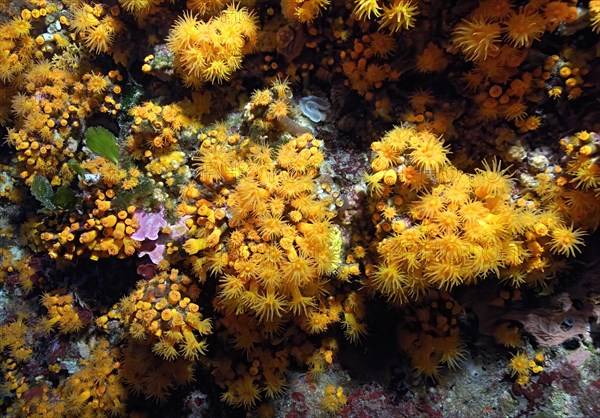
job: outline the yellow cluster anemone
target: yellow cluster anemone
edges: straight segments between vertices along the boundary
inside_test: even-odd
[[[290,85],[287,79],[283,80],[279,78],[274,80],[269,88],[255,90],[252,94],[249,102],[245,107],[245,118],[252,126],[257,128],[266,133],[274,133],[283,130],[289,130],[293,132],[299,129],[296,123],[292,121],[293,112],[292,103],[292,94]]]
[[[600,145],[600,135],[595,132],[581,131],[560,140],[560,145],[567,158],[565,165],[554,172],[542,174],[538,176],[540,184],[537,190],[543,198],[549,200],[554,207],[573,224],[574,228],[565,227],[553,234],[553,244],[556,249],[566,254],[575,254],[585,232],[576,228],[596,230],[600,224],[600,161],[598,152]]]
[[[529,47],[534,40],[539,40],[546,29],[546,23],[542,15],[536,12],[531,12],[523,10],[518,11],[511,11],[504,22],[505,39],[515,47]]]
[[[378,4],[377,0],[354,0],[355,5],[353,10],[355,15],[359,20],[363,20],[370,19],[372,14],[375,17],[380,17],[382,7]]]
[[[3,84],[8,84],[29,65],[34,61],[37,48],[35,41],[30,35],[31,25],[30,19],[17,18],[13,18],[13,20],[0,24],[0,82]]]
[[[7,140],[17,151],[19,175],[29,186],[37,174],[44,176],[55,186],[68,183],[73,179],[73,172],[67,165],[67,161],[74,156],[73,145],[66,140],[72,136],[72,131],[80,128],[83,120],[95,111],[116,114],[120,107],[118,101],[120,90],[118,80],[122,78],[118,71],[110,71],[107,77],[95,72],[84,73],[80,82],[75,73],[57,68],[47,61],[40,61],[24,74],[24,88],[12,98],[12,109],[15,115],[15,127],[8,130]]]
[[[4,394],[14,393],[14,397],[19,400],[23,398],[23,394],[27,392],[30,388],[26,378],[17,368],[18,364],[13,358],[9,358],[3,361],[2,368],[3,379],[2,388]]]
[[[360,20],[366,20],[379,18],[378,22],[380,29],[386,29],[393,33],[404,30],[408,30],[415,26],[416,21],[416,17],[419,13],[418,2],[411,0],[391,0],[386,2],[375,0],[354,0],[355,5],[353,11],[355,16]]]
[[[23,196],[17,185],[15,180],[18,178],[18,173],[16,167],[12,166],[4,165],[0,165],[0,198],[17,203],[22,201]]]
[[[150,346],[144,342],[130,341],[123,351],[123,360],[119,368],[119,373],[130,392],[142,394],[148,399],[160,403],[164,403],[171,392],[178,387],[191,383],[194,379],[195,362],[180,357],[172,361],[167,361],[153,353]]]
[[[511,122],[523,133],[531,131],[540,127],[542,120],[539,115],[532,115],[528,107],[535,107],[538,95],[537,89],[544,85],[549,98],[556,99],[566,96],[571,100],[578,98],[583,92],[585,69],[574,66],[558,55],[549,56],[545,64],[530,72],[524,72],[519,68],[527,57],[527,51],[548,31],[553,32],[559,24],[572,22],[577,17],[577,9],[571,3],[558,1],[548,2],[530,2],[523,7],[517,8],[509,2],[484,1],[454,27],[451,40],[454,51],[462,54],[465,59],[474,63],[474,68],[463,75],[466,87],[477,92],[473,99],[477,105],[476,117],[484,122],[497,119],[502,117]],[[570,49],[566,48],[565,54],[570,55]],[[575,70],[571,76],[570,66]],[[563,72],[559,74],[562,67],[566,67]]]
[[[206,133],[201,134],[199,138],[202,141],[195,156],[191,157],[194,163],[196,178],[203,184],[210,187],[225,182],[231,182],[238,178],[246,168],[246,164],[243,163],[243,158],[231,149],[231,144],[236,144],[242,141],[240,134],[228,135],[226,131],[221,129],[214,129]],[[198,196],[193,197],[189,196],[197,199]]]
[[[454,109],[448,107],[434,96],[432,91],[423,89],[418,89],[409,96],[410,109],[403,114],[402,118],[405,122],[410,123],[415,125],[417,131],[427,131],[437,135],[444,135],[448,140],[453,139],[456,133],[453,127],[453,121],[459,117],[459,113]],[[437,62],[444,59],[436,58]]]
[[[283,344],[278,337],[273,338],[271,331],[258,324],[254,319],[246,315],[241,315],[237,318],[225,317],[218,321],[217,328],[224,326],[227,331],[227,336],[232,342],[246,337],[239,335],[246,333],[261,335],[255,345],[245,350],[243,356],[236,358],[221,350],[218,354],[210,363],[217,385],[224,390],[220,399],[227,404],[239,407],[250,408],[263,398],[271,399],[282,396],[285,392],[287,384],[285,374],[292,358],[299,363],[307,365],[309,378],[318,379],[333,363],[339,348],[337,341],[332,337],[323,337],[319,346],[315,346],[306,339],[306,335],[293,328],[288,329],[286,333],[293,341],[292,345],[288,342]]]
[[[399,329],[399,345],[408,355],[412,363],[415,376],[438,380],[443,366],[453,369],[459,368],[466,357],[466,347],[459,333],[457,317],[463,309],[452,297],[449,293],[442,291],[433,291],[413,305],[414,316],[406,317],[406,323],[402,323]]]
[[[506,168],[501,168],[500,163],[485,164],[472,175],[452,167],[442,140],[428,132],[419,132],[409,126],[399,126],[390,131],[379,141],[373,142],[374,157],[371,162],[372,172],[366,178],[374,200],[373,219],[377,223],[379,263],[370,270],[368,284],[391,301],[403,303],[426,294],[429,288],[450,289],[461,284],[472,284],[492,274],[516,287],[524,283],[546,287],[547,268],[555,257],[574,255],[583,243],[583,232],[570,228],[555,206],[547,206],[536,210],[519,206],[517,192]]]
[[[161,272],[149,281],[140,282],[136,290],[122,299],[108,314],[97,319],[96,324],[101,327],[105,327],[110,319],[118,319],[123,323],[132,339],[142,341],[151,346],[154,353],[167,360],[174,360],[180,357],[189,360],[195,360],[205,353],[208,343],[202,338],[212,332],[211,320],[203,318],[196,303],[200,293],[199,287],[189,277],[173,268],[170,272]]]
[[[484,61],[489,55],[496,54],[499,50],[499,44],[501,41],[501,33],[502,29],[499,23],[488,20],[482,20],[474,19],[470,20],[462,19],[464,20],[455,27],[453,34],[452,42],[465,56],[468,60],[475,61],[479,60]]]
[[[544,355],[540,352],[531,357],[527,352],[519,351],[513,355],[509,363],[509,371],[511,372],[511,376],[516,377],[516,383],[520,386],[526,386],[529,382],[531,373],[538,374],[544,370],[542,365],[544,361]]]
[[[125,416],[127,392],[121,381],[119,374],[120,363],[118,359],[120,355],[119,350],[110,346],[108,340],[100,339],[92,349],[89,358],[79,360],[81,368],[66,380],[64,385],[59,389],[66,409],[69,413],[79,416],[95,416],[99,414],[111,416]]]
[[[28,335],[31,328],[26,324],[26,317],[24,313],[19,313],[15,321],[4,323],[0,328],[0,354],[6,349],[7,351],[6,355],[14,361],[21,362],[28,360],[33,353],[31,345],[31,341],[28,340]]]
[[[185,155],[182,151],[173,151],[171,152],[152,159],[145,167],[147,173],[151,175],[161,176],[168,179],[173,173],[177,173],[181,169],[186,170],[184,164],[186,160]],[[167,182],[168,186],[171,182]]]
[[[282,13],[288,20],[297,21],[301,23],[309,23],[311,22],[321,15],[322,11],[330,4],[330,0],[281,0],[281,7]]]
[[[7,4],[1,9],[6,12],[3,16],[3,21],[0,25],[0,92],[5,93],[11,91],[10,87],[21,82],[20,76],[38,61],[47,57],[57,50],[61,50],[72,44],[66,35],[67,31],[59,26],[52,34],[44,31],[50,18],[59,20],[60,24],[68,27],[68,20],[56,4],[48,4],[40,1],[21,5],[22,9],[17,16],[16,10],[9,11]],[[4,109],[0,105],[0,121],[2,118]],[[9,99],[12,94],[2,98]]]
[[[172,103],[162,106],[152,102],[146,102],[141,105],[134,106],[127,112],[133,119],[132,130],[131,134],[126,139],[126,147],[134,158],[149,158],[154,155],[160,155],[164,152],[169,152],[175,150],[178,141],[178,137],[182,131],[184,129],[194,125],[193,119],[187,114],[183,103]]]
[[[429,42],[422,52],[417,56],[417,69],[422,73],[436,73],[445,70],[449,62],[441,48],[433,42]]]
[[[75,33],[87,49],[97,54],[110,52],[116,37],[123,29],[122,23],[101,5],[97,4],[93,5],[82,3],[71,7],[72,17],[69,28]]]
[[[186,5],[188,9],[199,14],[201,16],[210,15],[215,13],[223,9],[226,4],[230,2],[229,0],[187,0]]]
[[[473,113],[473,117],[482,122],[495,121],[502,118],[514,125],[521,134],[539,129],[545,122],[543,115],[533,111],[537,105],[540,92],[553,100],[576,100],[584,93],[589,69],[584,60],[579,60],[575,63],[570,61],[573,56],[570,48],[564,48],[557,54],[549,55],[543,64],[528,71],[522,71],[520,67],[527,55],[527,50],[532,47],[529,41],[517,46],[507,41],[506,35],[497,43],[495,52],[491,52],[485,59],[475,59],[473,68],[462,76],[466,88],[474,92],[472,99],[477,106]],[[492,19],[492,23],[497,21]]]
[[[573,100],[579,98],[583,93],[586,86],[586,77],[590,71],[589,67],[586,63],[581,61],[574,63],[567,58],[571,55],[571,51],[567,48],[558,54],[549,55],[544,64],[542,78],[547,81],[545,87],[548,97],[554,100],[562,99],[566,96],[567,100]]]
[[[228,311],[253,313],[259,320],[266,322],[280,321],[290,313],[299,316],[307,315],[316,307],[319,276],[334,272],[341,259],[331,244],[337,230],[330,221],[332,214],[329,208],[331,201],[317,199],[315,195],[318,170],[323,161],[320,142],[309,134],[303,134],[282,146],[277,156],[272,156],[269,148],[255,144],[247,144],[245,163],[236,165],[242,171],[234,177],[230,177],[227,172],[223,173],[229,180],[237,179],[227,197],[227,204],[230,215],[228,226],[233,228],[227,245],[214,248],[207,264],[208,268],[225,273],[221,281],[220,292],[223,307]],[[202,159],[197,170],[201,179],[206,177],[216,161]],[[212,261],[222,258],[228,259],[226,267],[216,267]],[[229,158],[236,160],[235,148],[230,148]],[[217,143],[209,146],[218,148],[223,145]],[[221,153],[223,159],[228,153]]]
[[[329,367],[333,364],[334,360],[338,353],[339,349],[339,344],[335,338],[327,337],[322,337],[319,348],[305,344],[293,350],[296,358],[306,364],[308,368],[308,374],[312,380],[317,381]]]
[[[327,276],[334,277],[342,268],[342,239],[340,230],[330,221],[335,214],[334,192],[327,182],[320,180],[320,171],[324,161],[322,143],[309,133],[302,133],[281,144],[277,152],[237,133],[229,133],[221,124],[200,135],[201,144],[194,158],[197,180],[182,187],[178,212],[180,216],[189,216],[183,247],[193,274],[203,283],[215,276],[219,278],[218,294],[214,304],[221,317],[215,325],[217,332],[229,341],[236,350],[242,351],[247,360],[237,364],[228,359],[216,360],[214,368],[219,370],[217,384],[225,389],[222,400],[233,405],[248,407],[255,405],[263,390],[267,397],[280,396],[285,385],[284,366],[290,353],[286,349],[272,353],[277,336],[284,331],[298,333],[298,329],[313,334],[325,332],[332,324],[340,321],[349,340],[358,341],[366,334],[364,299],[358,293],[334,295],[335,288],[324,281]],[[269,89],[255,91],[250,107],[256,117],[264,119],[273,98],[292,98],[287,83],[277,83]],[[351,277],[361,273],[349,260],[344,279],[348,284]],[[319,370],[323,370],[332,355],[319,355]],[[315,350],[311,350],[301,358],[311,357]]]
[[[386,82],[393,81],[400,77],[401,71],[393,68],[389,63],[385,62],[386,59],[393,55],[397,47],[396,41],[392,35],[381,32],[375,32],[354,40],[352,49],[341,52],[342,64],[342,71],[347,78],[349,85],[368,101],[372,101],[378,96],[378,92]],[[380,106],[381,102],[375,102],[376,106]]]
[[[0,125],[8,151],[0,156],[0,353],[0,412],[9,417],[92,417],[136,415],[139,401],[126,406],[127,391],[163,403],[171,392],[193,382],[197,365],[204,366],[203,383],[192,388],[186,407],[199,411],[200,388],[212,402],[218,389],[223,407],[244,408],[248,415],[273,416],[271,399],[286,396],[289,372],[303,368],[302,384],[319,391],[309,399],[322,416],[348,413],[347,388],[336,380],[341,338],[358,345],[393,321],[397,342],[419,381],[439,379],[442,370],[460,368],[468,353],[459,329],[464,313],[451,291],[467,303],[472,289],[498,309],[541,292],[551,294],[557,272],[582,252],[588,235],[600,225],[600,141],[595,112],[580,105],[593,102],[594,35],[600,31],[600,0],[479,0],[450,9],[443,2],[410,0],[243,0],[114,0],[102,3],[82,0],[0,0]],[[495,323],[494,338],[512,352],[506,374],[524,386],[543,369],[543,355],[524,351],[522,327],[509,315]],[[116,265],[137,269],[138,283],[76,283],[69,279],[83,268]],[[392,307],[393,318],[368,326],[369,316],[384,312],[378,300]],[[292,90],[318,95],[295,100]],[[549,132],[569,132],[553,144]],[[325,112],[310,112],[310,101]]]
[[[343,387],[341,386],[336,387],[335,385],[330,384],[325,387],[323,397],[321,401],[321,408],[328,414],[335,414],[341,411],[342,409],[347,403],[347,399],[344,393]]]
[[[257,20],[255,14],[232,3],[218,15],[207,22],[199,20],[193,13],[186,13],[178,19],[170,30],[167,40],[167,45],[176,57],[175,66],[183,78],[184,83],[189,86],[198,87],[206,82],[219,83],[229,79],[234,72],[241,67],[244,55],[252,51],[256,45],[258,29]]]
[[[85,215],[73,215],[68,218],[66,223],[59,223],[55,218],[44,224],[40,224],[37,228],[41,242],[51,258],[55,259],[60,257],[67,260],[71,260],[75,257],[86,256],[93,260],[106,257],[112,257],[125,258],[133,255],[140,246],[139,242],[130,237],[138,228],[137,222],[134,218],[135,206],[130,206],[125,210],[115,211],[110,209],[111,200],[115,195],[114,189],[109,189],[104,192],[96,190],[95,208]]]
[[[285,372],[290,360],[290,346],[266,343],[269,338],[270,332],[265,333],[264,327],[259,326],[255,320],[247,315],[241,315],[237,317],[222,318],[218,321],[217,328],[222,328],[225,332],[221,335],[233,344],[236,349],[240,349],[241,344],[248,346],[243,355],[238,361],[220,350],[210,362],[217,385],[224,390],[221,396],[221,400],[230,405],[249,407],[255,404],[263,396],[267,398],[275,398],[280,396],[285,392],[286,383]],[[255,344],[249,346],[246,342],[254,340]]]
[[[379,19],[380,28],[385,28],[392,32],[397,32],[403,30],[408,30],[414,26],[416,21],[416,16],[420,13],[417,4],[412,1],[414,0],[391,0],[389,5],[383,5],[380,21]]]
[[[516,325],[508,321],[503,321],[495,326],[493,334],[494,337],[497,342],[509,348],[518,348],[523,345],[523,341],[520,328]]]
[[[45,293],[41,298],[41,303],[48,311],[47,317],[40,323],[41,330],[46,333],[50,332],[57,324],[61,333],[65,334],[75,332],[81,330],[85,325],[73,304],[74,301],[73,294],[69,293],[64,295],[58,295]]]
[[[355,343],[360,341],[367,336],[367,327],[364,319],[366,314],[366,307],[364,297],[358,292],[352,290],[346,297],[343,303],[343,318],[341,322],[347,339]]]
[[[147,15],[156,11],[157,7],[163,0],[119,0],[119,3],[123,8],[126,11],[133,14],[137,19],[141,19],[147,16]]]

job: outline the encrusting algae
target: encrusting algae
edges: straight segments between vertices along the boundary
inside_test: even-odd
[[[560,348],[539,343],[540,333],[561,330],[587,348],[590,317],[595,321],[600,283],[580,285],[577,267],[600,224],[600,126],[597,121],[599,2],[462,0],[453,5],[422,0],[347,0],[211,1],[109,0],[105,3],[65,0],[0,0],[0,243],[0,415],[10,417],[137,416],[151,412],[198,416],[237,412],[268,416],[346,416],[399,415],[392,402],[378,411],[362,402],[374,390],[342,370],[365,374],[358,359],[382,356],[381,364],[413,379],[410,391],[423,382],[443,387],[445,378],[472,366],[475,342],[496,340],[490,352],[503,357],[494,380],[534,394],[555,376]],[[540,316],[562,322],[532,326]],[[381,394],[370,398],[373,404],[387,399]],[[579,329],[578,314],[588,322]]]

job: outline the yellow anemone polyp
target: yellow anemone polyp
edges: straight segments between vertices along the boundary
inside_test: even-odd
[[[115,227],[112,234],[114,238],[119,239],[123,239],[125,236],[125,224],[122,222],[118,222]]]
[[[168,321],[172,318],[172,314],[170,310],[163,310],[161,313],[161,319],[164,321]]]
[[[97,237],[98,233],[98,231],[94,230],[90,230],[92,231],[85,232],[80,236],[79,241],[84,244],[93,242]]]
[[[117,217],[114,215],[110,215],[101,219],[101,221],[102,225],[106,228],[110,228],[114,227],[117,222]]]
[[[395,170],[391,169],[386,171],[384,176],[383,179],[384,183],[391,186],[395,184],[397,180],[397,174]]]
[[[171,290],[168,294],[168,300],[171,305],[176,305],[179,301],[181,298],[181,293],[175,290]]]
[[[186,252],[190,255],[193,255],[203,250],[207,247],[207,244],[205,239],[190,238],[184,243],[183,247]]]

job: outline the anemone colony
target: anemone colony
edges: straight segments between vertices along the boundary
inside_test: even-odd
[[[154,402],[181,409],[186,394],[208,392],[221,407],[272,416],[276,399],[305,396],[288,390],[291,372],[305,372],[307,385],[321,382],[316,409],[294,417],[357,414],[348,386],[323,376],[340,367],[339,357],[377,343],[392,326],[393,355],[420,383],[434,384],[471,357],[464,312],[475,312],[483,325],[482,306],[499,308],[489,325],[476,330],[504,347],[506,379],[525,389],[545,370],[544,352],[533,350],[537,335],[508,313],[522,299],[536,302],[576,285],[576,278],[564,276],[600,224],[600,143],[598,109],[600,1],[548,0],[461,0],[448,7],[443,2],[423,0],[106,0],[0,0],[0,133],[4,140],[0,162],[0,289],[1,415],[13,417],[118,416],[151,410]],[[583,309],[593,309],[599,298],[588,298]],[[482,293],[477,303],[467,295],[474,289]]]

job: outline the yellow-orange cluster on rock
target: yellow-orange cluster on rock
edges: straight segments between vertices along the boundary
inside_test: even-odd
[[[0,26],[0,82],[5,83],[9,83],[29,65],[35,58],[35,53],[37,49],[37,45],[34,38],[30,36],[32,26],[30,21],[31,17],[30,12],[29,15],[25,14],[25,18],[21,17],[15,17],[8,22],[3,22]]]
[[[413,365],[415,376],[437,379],[443,365],[453,369],[459,368],[465,357],[466,348],[460,336],[457,317],[462,312],[462,308],[447,291],[432,291],[422,300],[414,304],[415,315],[404,318],[399,328],[398,344],[409,356]]]
[[[470,175],[451,166],[442,139],[428,132],[418,132],[410,126],[399,126],[390,131],[380,140],[371,144],[375,154],[371,164],[373,171],[367,178],[373,198],[373,219],[377,225],[379,262],[368,267],[368,285],[392,301],[400,303],[426,295],[430,288],[449,289],[461,284],[473,284],[490,275],[494,275],[516,287],[525,284],[546,286],[545,282],[559,264],[552,261],[558,256],[572,256],[581,250],[583,231],[573,229],[560,212],[550,206],[537,207],[519,196],[507,171],[496,161]]]
[[[411,94],[409,98],[410,108],[403,116],[404,121],[415,125],[416,131],[428,131],[437,135],[443,135],[447,138],[451,138],[456,134],[453,127],[454,120],[459,116],[459,112],[453,107],[447,103],[444,103],[437,99],[430,91],[424,90],[417,90]]]
[[[39,61],[52,55],[58,50],[65,50],[71,43],[65,29],[59,30],[53,30],[51,34],[47,31],[49,22],[57,21],[64,26],[68,26],[68,20],[59,4],[41,1],[37,2],[25,2],[9,10],[0,26],[0,91],[5,92],[11,91],[11,84],[21,82],[20,76]],[[0,115],[7,109],[0,108]],[[8,11],[9,7],[2,8]],[[15,9],[22,7],[20,11]],[[4,119],[0,116],[0,122]]]
[[[571,22],[577,18],[576,5],[558,1],[552,2],[529,2],[522,9],[517,9],[508,2],[489,2],[482,2],[464,19],[454,28],[452,41],[454,45],[466,58],[479,64],[485,63],[483,67],[478,68],[483,71],[492,70],[492,63],[498,67],[495,71],[502,72],[507,71],[510,67],[516,68],[521,59],[517,51],[529,48],[535,40],[539,40],[545,31],[554,31],[559,24]]]
[[[112,347],[106,339],[100,339],[92,349],[89,358],[79,359],[80,369],[66,380],[64,386],[60,387],[61,398],[67,413],[83,417],[110,416],[125,416],[127,392],[119,376],[120,361],[119,363],[120,351],[116,348]]]
[[[265,330],[256,319],[246,315],[224,317],[218,320],[216,327],[217,338],[227,344],[233,344],[237,350],[244,349],[238,356],[219,348],[215,350],[215,355],[209,362],[216,384],[224,390],[220,400],[230,405],[251,408],[262,398],[270,399],[279,397],[287,390],[286,371],[293,360],[308,367],[308,378],[316,380],[321,377],[333,363],[339,349],[337,339],[330,337],[323,337],[319,347],[315,345],[298,328],[290,327],[285,330]],[[284,334],[289,338],[283,341],[277,335]]]
[[[596,0],[592,0],[589,2],[590,16],[590,23],[592,28],[594,32],[599,33],[600,31],[600,1]]]
[[[245,118],[246,122],[266,133],[272,133],[284,130],[298,129],[291,120],[292,112],[292,94],[290,85],[286,80],[276,79],[269,88],[255,90],[245,108]]]
[[[216,384],[224,391],[221,396],[221,400],[230,405],[241,406],[248,408],[254,406],[261,397],[274,398],[281,396],[286,387],[286,380],[285,373],[290,363],[291,352],[290,347],[258,343],[253,347],[245,351],[240,361],[235,361],[234,357],[228,355],[224,352],[217,351],[217,356],[209,362]],[[248,331],[255,336],[260,330],[253,325],[253,319],[246,315],[241,315],[238,322],[232,318],[224,318],[218,322],[217,328],[224,326],[233,333],[227,335],[228,340],[235,343],[234,330],[240,330],[249,325],[253,326],[251,330],[244,330],[241,332],[247,335]],[[246,337],[240,335],[240,339]]]
[[[311,22],[318,17],[329,4],[331,0],[281,0],[281,6],[282,14],[288,19],[292,21],[297,21],[301,23],[307,23]]]
[[[22,362],[29,359],[33,352],[31,345],[34,341],[28,341],[28,330],[31,328],[27,326],[25,314],[19,314],[15,321],[4,323],[0,328],[0,353],[7,349],[8,347],[9,351],[7,354],[13,361]]]
[[[88,50],[97,54],[110,52],[116,37],[124,30],[124,26],[116,17],[119,13],[118,7],[109,9],[100,4],[91,4],[82,3],[80,4],[74,4],[71,8],[72,17],[69,27]]]
[[[509,363],[509,369],[513,377],[516,377],[516,383],[521,386],[526,386],[529,382],[531,373],[537,374],[543,371],[544,369],[542,365],[544,361],[544,354],[541,352],[536,353],[531,357],[526,351],[521,351],[514,354]]]
[[[104,109],[109,113],[120,108],[120,104],[116,103],[115,98],[120,92],[120,88],[116,83],[121,77],[118,71],[111,71],[108,76],[93,72],[85,74],[81,80],[72,72],[55,68],[49,61],[42,61],[31,68],[25,75],[22,83],[23,91],[15,95],[12,100],[12,108],[16,116],[14,128],[9,129],[7,139],[16,149],[20,176],[29,186],[37,174],[48,178],[53,186],[69,183],[74,177],[74,172],[67,166],[67,161],[75,156],[78,146],[72,134],[73,129],[79,129],[83,120],[92,113]]]
[[[51,259],[61,257],[68,260],[85,255],[94,260],[106,257],[124,258],[133,255],[141,243],[129,237],[134,233],[138,226],[133,214],[136,208],[132,205],[125,210],[111,210],[111,200],[115,193],[113,189],[109,189],[105,192],[96,191],[95,196],[94,209],[86,215],[82,216],[73,215],[68,218],[66,223],[59,223],[57,218],[46,223],[38,225],[36,229],[39,234],[39,239],[31,243],[45,247]]]
[[[126,146],[133,158],[150,157],[174,150],[178,140],[178,136],[182,130],[190,127],[194,123],[192,119],[185,114],[182,103],[173,103],[161,106],[152,102],[146,102],[144,104],[132,107],[128,113],[133,119],[131,133],[126,139]]]
[[[64,295],[50,294],[47,293],[42,296],[41,301],[42,305],[46,308],[48,312],[46,318],[41,321],[40,326],[42,330],[46,333],[50,332],[57,325],[60,332],[65,334],[81,330],[85,325],[74,306],[74,301],[73,294],[69,293]]]
[[[461,53],[465,59],[474,63],[474,68],[463,74],[463,80],[467,88],[474,92],[473,100],[477,105],[475,111],[477,118],[483,121],[489,121],[503,118],[512,123],[523,133],[537,129],[542,123],[541,117],[532,110],[538,104],[538,92],[546,85],[549,97],[558,97],[562,94],[563,86],[555,86],[550,71],[551,63],[528,72],[523,72],[520,67],[528,57],[528,50],[548,31],[553,32],[559,25],[573,22],[577,17],[577,8],[573,2],[529,2],[518,9],[508,2],[483,1],[454,27],[451,41],[455,51]],[[569,100],[581,94],[581,82],[573,78],[569,82],[572,88],[569,93]]]
[[[376,32],[368,35],[364,35],[361,39],[355,39],[353,49],[349,51],[344,51],[341,53],[343,74],[347,77],[346,84],[370,101],[376,97],[376,91],[382,87],[384,82],[397,80],[401,74],[401,70],[392,68],[390,64],[384,62],[385,58],[391,57],[397,48],[396,42],[392,36],[384,33]]]
[[[193,13],[187,13],[180,17],[171,29],[167,42],[168,47],[176,55],[175,67],[181,75],[185,84],[196,88],[207,82],[218,83],[228,80],[235,71],[241,68],[243,57],[254,49],[257,41],[258,28],[256,16],[245,8],[240,8],[239,5],[231,4],[217,16],[207,21],[198,20]]]
[[[321,408],[326,412],[330,414],[335,414],[340,412],[347,402],[347,398],[344,393],[342,385],[336,388],[334,385],[330,384],[325,387],[324,395],[321,401]]]
[[[347,283],[360,272],[352,259],[342,267],[342,242],[339,229],[331,222],[336,210],[334,194],[320,174],[324,158],[322,143],[309,133],[299,134],[280,146],[275,156],[272,150],[238,134],[230,134],[224,129],[216,128],[200,136],[202,143],[195,158],[198,184],[190,183],[182,188],[178,211],[181,216],[189,216],[185,224],[189,227],[183,248],[188,255],[188,263],[194,275],[203,283],[215,274],[219,279],[218,298],[212,303],[222,317],[217,321],[216,332],[219,338],[228,340],[234,348],[244,354],[245,361],[236,362],[218,357],[213,364],[218,384],[226,390],[221,398],[229,404],[251,407],[263,392],[270,398],[281,393],[285,384],[284,371],[291,353],[278,346],[278,335],[283,332],[301,335],[298,328],[310,334],[324,333],[332,324],[341,323],[348,338],[356,342],[366,333],[364,300],[357,292],[337,294],[336,282],[326,283],[328,276]],[[264,118],[269,106],[259,103],[259,96],[264,94],[266,102],[289,94],[284,84],[280,95],[273,88],[259,91],[252,97],[257,118]],[[312,360],[316,375],[329,364],[318,356]],[[315,348],[307,348],[298,360],[308,364]]]
[[[98,318],[96,322],[98,326],[104,326],[111,319],[117,319],[124,324],[131,338],[138,340],[143,340],[152,347],[152,351],[169,361],[181,357],[193,361],[205,352],[207,344],[203,337],[212,332],[211,319],[204,319],[196,302],[200,293],[199,287],[194,283],[192,279],[173,268],[170,272],[161,272],[150,280],[140,282],[136,290],[124,298],[106,315]]]
[[[508,308],[529,285],[549,292],[553,275],[581,250],[586,232],[600,226],[600,136],[580,129],[595,129],[595,118],[562,119],[594,98],[588,63],[596,57],[594,32],[600,31],[600,1],[551,0],[478,0],[450,10],[441,2],[406,0],[287,0],[265,2],[221,0],[121,0],[98,4],[84,1],[0,0],[0,122],[11,150],[0,160],[0,224],[0,284],[2,288],[0,342],[3,398],[0,411],[8,416],[125,416],[125,385],[149,398],[164,402],[171,389],[191,382],[199,363],[222,391],[221,402],[250,410],[262,399],[286,395],[286,375],[293,360],[307,368],[305,384],[313,385],[337,361],[339,335],[355,343],[367,337],[367,315],[379,309],[367,299],[381,297],[404,312],[398,316],[399,347],[406,352],[419,378],[437,378],[442,367],[457,368],[465,352],[457,321],[463,310],[447,291],[462,285],[499,281],[503,289],[493,303]],[[79,291],[49,289],[79,261],[132,257],[138,253],[146,258],[125,263],[147,277],[110,309],[90,291],[106,291],[89,276]],[[327,380],[317,414],[339,414],[347,401],[343,386]],[[542,360],[519,351],[508,367],[520,385],[542,369]],[[510,348],[523,348],[519,326],[502,318],[493,335]],[[513,168],[494,158],[467,173],[468,160],[484,155],[507,157]],[[369,142],[383,120],[408,122]],[[561,124],[571,133],[553,147],[551,134]],[[361,179],[367,142],[373,151],[369,172]],[[476,146],[494,141],[497,150],[478,153]],[[291,89],[319,95],[295,101]],[[310,117],[310,101],[328,114]],[[89,329],[91,310],[104,312]],[[111,335],[108,341],[96,339],[98,328]],[[40,295],[43,308],[34,309],[32,295]],[[368,210],[373,229],[360,222]],[[450,162],[450,147],[462,157]],[[364,103],[374,104],[375,112],[364,111]],[[138,72],[127,63],[142,61]],[[330,158],[324,145],[336,147]],[[14,223],[23,221],[17,238]],[[108,70],[116,64],[129,71]],[[202,131],[202,121],[215,125]]]
[[[567,158],[565,163],[551,172],[547,172],[537,175],[538,184],[535,189],[542,199],[568,220],[578,227],[595,230],[600,226],[600,164],[599,159],[600,135],[594,132],[582,131],[560,139],[560,145]],[[567,234],[564,239],[574,238]]]
[[[544,64],[541,79],[544,80],[543,86],[545,87],[548,97],[554,100],[566,97],[569,100],[577,99],[581,96],[587,86],[584,79],[590,70],[587,65],[585,56],[576,56],[570,48],[566,48],[559,53],[548,56]],[[570,59],[574,59],[573,63]]]
[[[182,357],[166,362],[163,357],[158,356],[153,353],[150,346],[143,341],[129,341],[123,352],[123,360],[118,372],[132,393],[142,394],[148,399],[158,402],[164,402],[170,393],[178,387],[194,382],[194,374],[196,361],[191,361]]]
[[[199,153],[197,171],[200,179],[207,184],[219,183],[226,179],[233,181],[222,201],[229,209],[220,216],[228,214],[229,239],[226,244],[214,248],[209,252],[207,264],[209,270],[222,274],[220,296],[222,308],[231,313],[251,313],[265,323],[277,323],[290,315],[303,318],[308,328],[312,328],[311,319],[317,314],[324,275],[334,273],[340,262],[339,232],[329,220],[336,214],[331,210],[332,201],[330,197],[319,198],[317,194],[318,185],[316,181],[323,158],[321,143],[309,134],[304,134],[281,146],[275,158],[268,147],[241,140],[238,134],[219,141],[204,140]],[[214,247],[215,242],[209,243],[212,232],[198,230],[198,238],[191,238],[183,245],[189,254],[195,254],[200,250]],[[218,207],[214,212],[216,217],[219,212]]]
[[[411,0],[393,0],[386,2],[375,0],[354,0],[354,15],[357,19],[363,21],[380,19],[377,20],[380,29],[386,29],[392,33],[404,30],[408,30],[415,26],[417,16],[419,12],[418,2]]]
[[[25,392],[31,388],[24,375],[19,371],[17,362],[11,358],[6,359],[2,364],[3,380],[2,388],[4,393],[10,393],[14,392],[14,395],[17,400],[21,400]]]

